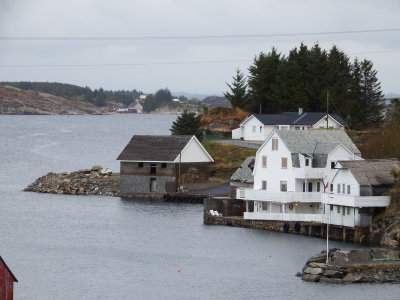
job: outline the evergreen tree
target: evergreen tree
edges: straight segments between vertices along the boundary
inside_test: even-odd
[[[254,58],[254,65],[249,67],[250,76],[248,80],[249,92],[249,96],[252,104],[250,110],[254,112],[258,112],[261,105],[261,113],[275,113],[280,112],[281,108],[279,104],[276,100],[278,98],[273,94],[276,90],[278,69],[281,63],[281,54],[277,52],[273,47],[270,53],[266,54],[262,52]]]
[[[174,121],[170,130],[173,136],[174,135],[194,135],[200,140],[202,136],[201,125],[201,121],[199,116],[196,116],[196,114],[191,112],[185,111],[176,119],[178,120]]]
[[[384,107],[384,98],[382,94],[381,87],[380,83],[377,78],[377,71],[373,69],[373,65],[371,61],[365,59],[360,63],[361,76],[361,80],[360,84],[361,90],[361,96],[358,100],[360,104],[359,109],[361,109],[363,113],[364,126],[380,125],[383,118],[382,111]]]
[[[244,77],[244,75],[240,70],[238,67],[236,71],[236,76],[232,76],[233,80],[232,84],[230,84],[226,83],[230,90],[230,94],[229,92],[224,93],[224,95],[230,102],[233,107],[237,107],[243,109],[249,104],[249,98],[247,94],[247,88],[246,81]]]
[[[103,89],[101,88],[97,91],[96,89],[95,91],[94,100],[94,104],[97,106],[101,107],[105,105],[106,104],[105,99],[106,101],[106,97]]]

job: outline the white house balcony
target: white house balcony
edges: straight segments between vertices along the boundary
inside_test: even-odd
[[[295,178],[302,179],[319,179],[324,178],[325,170],[324,168],[315,168],[308,167],[304,168],[294,168],[294,172]]]
[[[331,205],[347,206],[354,207],[387,207],[390,203],[391,196],[353,196],[349,195],[327,194],[323,194],[323,203]]]
[[[236,194],[237,199],[242,199],[256,201],[265,201],[283,203],[301,202],[310,203],[321,203],[322,199],[323,193],[313,192],[273,192],[265,190],[249,189],[237,189],[237,196]]]
[[[324,214],[311,214],[289,213],[278,213],[258,212],[245,212],[244,215],[244,219],[257,220],[262,220],[283,221],[306,222],[313,222],[326,223],[326,218]]]

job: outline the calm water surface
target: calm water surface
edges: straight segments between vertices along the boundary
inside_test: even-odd
[[[111,197],[91,196],[65,196],[21,192],[22,189],[38,177],[50,172],[72,171],[99,164],[117,171],[118,163],[114,160],[133,134],[169,134],[169,129],[176,116],[168,115],[111,115],[107,116],[0,116],[0,253],[12,269],[19,281],[15,286],[15,299],[267,299],[399,299],[400,285],[334,285],[305,283],[293,275],[302,268],[308,257],[324,249],[325,240],[294,235],[218,226],[203,226],[202,221],[202,207],[194,204],[167,204],[142,200],[135,201]],[[332,247],[347,248],[356,247],[352,244],[332,242]]]

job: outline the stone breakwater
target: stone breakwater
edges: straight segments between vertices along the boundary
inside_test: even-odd
[[[69,173],[49,173],[41,177],[24,189],[24,191],[28,191],[44,193],[69,194],[72,195],[96,195],[113,196],[117,194],[119,190],[120,181],[120,177],[118,173],[113,174],[111,170],[98,166],[94,166],[91,168]]]
[[[335,283],[400,283],[400,262],[399,258],[400,250],[392,250],[381,248],[373,248],[369,249],[348,250],[332,249],[329,250],[328,261],[326,264],[326,250],[310,258],[306,263],[302,271],[297,274],[305,281],[312,282]]]

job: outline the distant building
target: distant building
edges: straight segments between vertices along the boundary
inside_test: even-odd
[[[195,136],[169,136],[135,135],[117,158],[120,162],[121,183],[120,188],[121,194],[146,194],[148,193],[161,194],[168,192],[176,192],[178,188],[186,183],[198,182],[208,180],[209,164],[214,161]]]
[[[343,130],[308,130],[304,131],[284,130],[274,130],[267,138],[257,152],[253,169],[254,183],[253,188],[238,187],[236,198],[245,200],[246,206],[245,219],[302,222],[316,222],[351,227],[364,227],[370,225],[375,214],[389,205],[391,197],[382,195],[394,182],[392,170],[399,169],[399,162],[395,160],[363,160],[359,151],[351,140]]]
[[[7,265],[0,255],[0,299],[3,300],[13,300],[13,286],[14,282],[18,282],[17,278],[16,278]]]
[[[286,112],[282,114],[254,114],[249,116],[243,120],[237,129],[232,130],[232,139],[238,139],[260,141],[264,141],[274,129],[285,130],[299,130],[322,129],[345,129],[346,123],[341,117],[336,114],[328,114],[320,112],[305,112],[301,109],[297,112]]]

